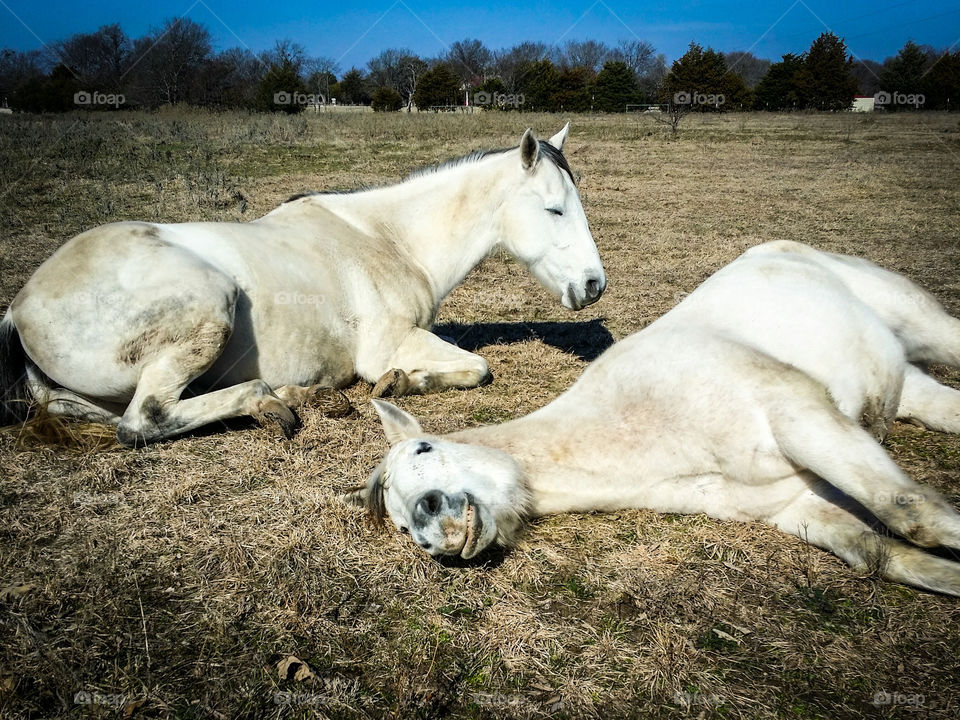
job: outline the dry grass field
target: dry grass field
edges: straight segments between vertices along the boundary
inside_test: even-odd
[[[551,518],[533,523],[520,547],[471,564],[435,563],[403,536],[376,528],[338,496],[366,478],[386,447],[365,384],[347,391],[360,413],[335,421],[307,408],[302,431],[292,441],[244,422],[140,450],[124,449],[89,431],[53,447],[14,429],[0,433],[0,716],[7,718],[102,717],[175,718],[454,717],[957,718],[960,714],[960,602],[854,573],[836,558],[764,526],[639,511]],[[728,115],[685,118],[676,139],[647,116],[575,117],[567,150],[610,282],[603,300],[578,314],[566,311],[508,257],[490,257],[441,306],[440,331],[487,358],[496,380],[483,389],[399,400],[433,433],[500,421],[529,412],[554,398],[610,343],[644,327],[747,247],[771,239],[800,239],[821,248],[866,256],[923,284],[960,316],[960,118],[956,115]],[[298,190],[347,188],[396,181],[412,169],[475,149],[515,144],[528,124],[547,136],[567,118],[524,114],[272,116],[175,112],[0,117],[0,309],[6,306],[32,271],[60,244],[84,229],[115,220],[245,220],[258,217]],[[960,438],[898,424],[885,445],[904,469],[960,505]],[[960,375],[939,368],[938,375],[960,388]]]

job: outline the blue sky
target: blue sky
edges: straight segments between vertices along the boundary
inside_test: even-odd
[[[857,56],[883,61],[910,39],[942,49],[960,47],[960,0],[858,0],[842,3],[826,0],[781,0],[730,2],[711,0],[682,4],[671,2],[629,2],[625,0],[495,0],[473,7],[427,0],[366,0],[353,4],[316,1],[254,2],[247,0],[161,0],[140,4],[117,0],[84,3],[73,0],[0,0],[0,47],[28,49],[117,21],[130,36],[139,36],[169,17],[186,16],[210,28],[218,50],[241,45],[258,52],[271,46],[276,39],[287,38],[303,45],[309,54],[335,58],[342,70],[364,65],[368,59],[387,47],[407,47],[428,58],[442,53],[448,43],[468,37],[481,39],[492,50],[529,40],[553,43],[570,39],[598,39],[614,45],[620,39],[641,39],[650,42],[671,61],[682,55],[691,40],[722,51],[751,50],[760,57],[777,59],[785,52],[803,52],[820,32],[828,29],[845,38],[849,49]]]

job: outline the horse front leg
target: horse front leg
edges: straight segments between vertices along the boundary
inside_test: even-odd
[[[397,396],[438,392],[451,388],[471,388],[487,384],[493,379],[487,364],[482,357],[461,349],[426,330],[414,328],[403,340],[390,358],[387,371],[377,382],[372,393],[373,397]]]

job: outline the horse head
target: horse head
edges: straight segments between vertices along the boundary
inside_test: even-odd
[[[364,487],[351,491],[347,500],[364,506],[378,522],[389,517],[400,532],[409,533],[418,546],[433,556],[448,555],[470,559],[495,542],[504,545],[512,544],[526,514],[528,499],[519,466],[507,453],[479,445],[456,442],[424,433],[416,419],[390,403],[373,400],[391,447]]]
[[[583,209],[578,190],[571,171],[562,151],[569,129],[569,122],[562,130],[547,141],[539,141],[530,128],[523,134],[520,144],[519,182],[515,190],[499,210],[500,244],[529,269],[544,287],[560,297],[562,304],[569,309],[578,310],[598,300],[606,286],[605,273]]]

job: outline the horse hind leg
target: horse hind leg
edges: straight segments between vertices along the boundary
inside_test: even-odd
[[[770,418],[771,428],[784,456],[799,468],[808,470],[863,505],[892,531],[919,546],[928,547],[939,545],[960,548],[960,515],[933,489],[916,483],[897,466],[882,447],[866,431],[826,402],[811,399],[790,405],[783,403]]]
[[[134,395],[118,424],[117,433],[119,442],[131,446],[154,442],[182,434],[216,421],[239,416],[252,416],[262,423],[276,421],[287,437],[291,437],[298,425],[298,417],[272,391],[263,380],[253,380],[226,388],[184,399],[180,397],[191,382],[204,373],[220,355],[229,340],[232,329],[232,304],[225,302],[215,302],[204,308],[191,306],[187,323],[180,316],[177,328],[148,327],[138,338],[149,338],[150,348],[138,348],[135,354],[139,359],[139,378]]]
[[[912,362],[929,363],[940,363],[956,368],[960,368],[960,320],[950,316],[942,306],[933,297],[925,293],[917,297],[913,310],[903,321],[900,327],[893,328],[906,349],[907,358]]]
[[[905,373],[903,389],[897,414],[898,418],[909,421],[931,430],[952,433],[960,433],[960,391],[943,385],[913,365],[908,365]]]
[[[818,260],[841,277],[858,297],[875,311],[897,337],[903,347],[908,360],[917,363],[940,363],[960,368],[960,320],[951,316],[934,296],[904,276],[887,270],[862,259],[818,253]]]
[[[27,368],[28,379],[27,384],[32,400],[41,408],[52,415],[71,418],[86,422],[117,426],[122,415],[110,403],[98,402],[82,396],[67,389],[55,387],[34,368]]]
[[[849,500],[838,494],[832,498],[831,488],[815,483],[769,521],[783,531],[797,536],[806,542],[834,553],[856,570],[864,572],[875,572],[886,579],[936,592],[960,596],[960,563],[933,555],[902,541],[879,534],[850,506]]]

